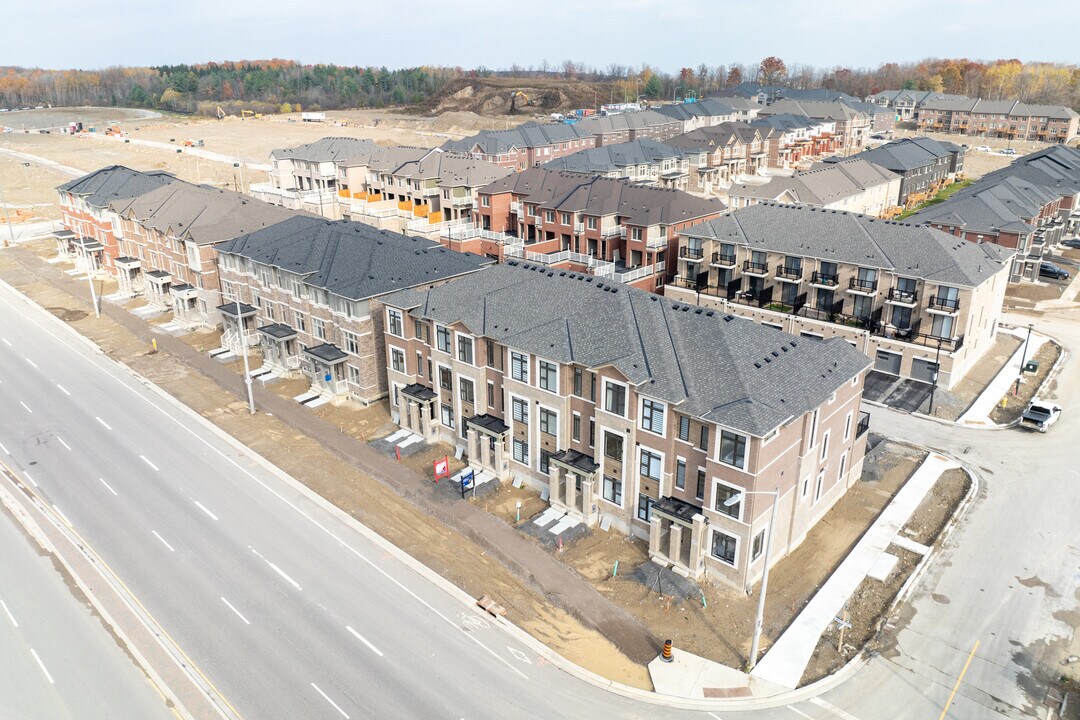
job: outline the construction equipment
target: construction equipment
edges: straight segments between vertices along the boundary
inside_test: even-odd
[[[533,105],[535,104],[526,93],[517,90],[511,91],[510,100],[511,102],[509,112],[511,115],[517,110],[519,102],[522,107]]]
[[[217,106],[216,113],[217,119],[221,120],[225,118],[227,113],[223,110],[221,106]]]
[[[257,113],[251,110],[241,109],[241,118],[244,119],[248,117],[251,117],[255,119],[261,119],[263,114]]]
[[[183,145],[186,147],[204,147],[205,144],[203,140],[195,140],[187,139],[189,140],[184,140]]]

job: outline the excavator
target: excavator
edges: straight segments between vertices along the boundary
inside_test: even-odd
[[[250,117],[257,119],[263,118],[261,113],[257,113],[251,110],[241,109],[241,119],[244,119]]]
[[[534,105],[535,103],[531,100],[527,94],[522,91],[514,90],[509,97],[511,102],[509,112],[511,114],[515,113],[518,107],[518,103],[520,102],[522,107]]]

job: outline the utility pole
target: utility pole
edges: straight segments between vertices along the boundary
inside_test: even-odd
[[[934,399],[938,382],[938,378],[940,370],[940,366],[939,364],[942,341],[939,337],[935,358],[935,369],[933,377],[933,383],[930,396],[928,414],[932,416],[933,412]]]
[[[763,628],[763,620],[771,554],[772,539],[775,532],[777,506],[779,501],[779,489],[772,493],[765,493],[774,495],[770,518],[770,523],[766,543],[764,559],[764,565],[751,650],[748,666],[748,672],[752,671],[756,665],[761,633]]]
[[[29,166],[30,168],[30,162],[23,162],[24,175],[26,182],[26,189],[29,190],[31,189],[29,176],[28,171]]]
[[[15,239],[12,222],[10,218],[8,207],[3,192],[2,187],[0,187],[0,206],[3,206],[5,220],[8,227],[10,242],[6,239],[4,241],[4,247],[7,247],[15,245]]]
[[[1018,396],[1028,350],[1033,324],[1029,323],[1028,326],[1028,330],[1023,349],[1021,361],[1015,385],[1014,396]]]
[[[247,346],[241,309],[240,296],[238,288],[235,304],[236,306],[237,322],[241,351],[243,356],[244,374],[248,403],[249,413],[253,415],[256,411],[253,397],[252,382],[247,354]]]

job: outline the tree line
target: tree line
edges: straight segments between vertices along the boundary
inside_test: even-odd
[[[774,55],[756,64],[700,65],[668,73],[649,66],[609,65],[602,68],[567,60],[557,65],[513,66],[503,69],[446,67],[386,68],[326,65],[305,65],[289,60],[245,61],[148,67],[114,67],[101,70],[53,70],[0,67],[0,106],[71,105],[126,106],[186,112],[214,113],[217,105],[268,112],[297,107],[312,110],[345,108],[429,105],[447,83],[458,78],[511,77],[611,83],[613,94],[632,99],[642,96],[655,99],[707,96],[743,82],[785,85],[802,89],[825,87],[863,98],[882,90],[911,89],[958,94],[995,100],[1015,100],[1080,108],[1080,66],[1053,63],[1023,63],[1016,59],[981,61],[962,59],[928,59],[916,62],[883,64],[875,68],[823,68],[802,64],[790,65]]]

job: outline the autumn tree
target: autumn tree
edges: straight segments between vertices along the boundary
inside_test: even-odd
[[[769,56],[761,61],[758,69],[759,79],[759,83],[767,85],[771,85],[783,80],[787,74],[787,69],[785,63],[779,58],[775,56]]]
[[[737,66],[732,66],[727,75],[725,83],[725,87],[732,87],[738,85],[743,82],[743,77],[741,69]]]

